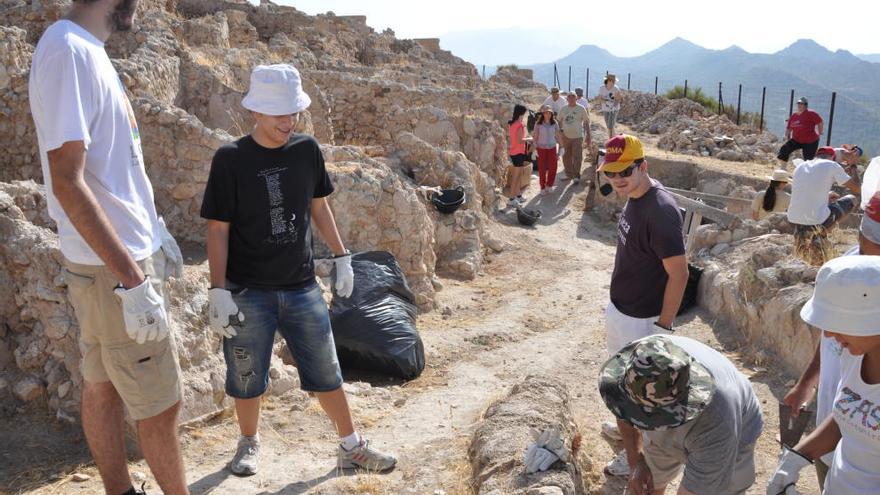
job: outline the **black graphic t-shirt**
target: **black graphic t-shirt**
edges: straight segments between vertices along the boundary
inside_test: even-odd
[[[231,223],[226,278],[247,288],[276,289],[291,289],[301,287],[315,280],[310,223],[312,199],[328,196],[333,190],[318,143],[310,136],[295,134],[284,147],[272,149],[262,147],[249,135],[221,147],[214,155],[201,210],[203,218]]]
[[[663,259],[686,254],[682,230],[683,220],[676,201],[659,182],[652,180],[652,187],[641,197],[628,200],[621,213],[618,225],[618,244],[610,288],[610,298],[620,312],[633,318],[650,318],[660,315],[668,276],[662,263]]]

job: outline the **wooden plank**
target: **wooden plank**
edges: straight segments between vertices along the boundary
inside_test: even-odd
[[[684,196],[693,198],[714,200],[719,202],[748,204],[750,205],[752,200],[748,199],[731,197],[712,194],[695,191],[677,189],[675,188],[665,187],[669,191]]]
[[[671,191],[669,192],[676,200],[679,206],[689,211],[692,211],[712,220],[721,226],[727,228],[736,223],[739,219],[734,215],[730,213],[707,205],[703,203],[686,197]]]
[[[685,224],[687,230],[686,243],[686,252],[690,253],[696,234],[697,230],[701,223],[703,218],[701,214],[696,212],[689,212],[690,217]]]

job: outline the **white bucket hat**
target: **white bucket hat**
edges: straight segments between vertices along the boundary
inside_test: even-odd
[[[767,180],[782,182],[787,182],[785,183],[791,182],[791,178],[789,174],[786,170],[780,169],[776,169],[771,176],[767,176]]]
[[[880,256],[852,255],[833,259],[822,266],[817,275],[814,293],[801,310],[801,318],[809,324],[821,329],[848,335],[863,336],[880,335]]]
[[[276,64],[274,65],[260,65],[254,68],[251,74],[249,91],[242,100],[242,107],[252,111],[272,116],[294,114],[305,110],[311,103],[310,97],[303,91],[300,73],[296,68],[288,64]]]

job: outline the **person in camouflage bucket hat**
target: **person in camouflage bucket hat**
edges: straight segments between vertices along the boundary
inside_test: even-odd
[[[629,423],[641,430],[650,430],[677,427],[691,420],[701,413],[714,394],[715,386],[711,373],[682,349],[661,335],[654,335],[630,343],[606,362],[601,371],[599,386],[600,392],[607,406],[616,417]]]
[[[755,481],[754,449],[764,423],[760,405],[749,381],[728,358],[716,350],[696,340],[681,336],[657,334],[634,340],[615,353],[602,367],[598,382],[600,393],[610,411],[622,422],[631,425],[637,434],[624,436],[622,440],[630,471],[627,485],[630,493],[638,495],[662,495],[669,484],[685,469],[677,494],[744,495]]]

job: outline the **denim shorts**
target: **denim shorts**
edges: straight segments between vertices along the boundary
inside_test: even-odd
[[[285,340],[296,362],[302,390],[310,392],[328,392],[340,388],[343,382],[330,323],[328,309],[317,283],[313,282],[306,287],[292,290],[271,290],[244,288],[228,282],[227,287],[233,294],[233,299],[245,318],[241,327],[237,327],[237,336],[224,339],[224,355],[227,366],[226,393],[231,397],[244,399],[258,397],[266,391],[269,383],[269,369],[276,329]]]

